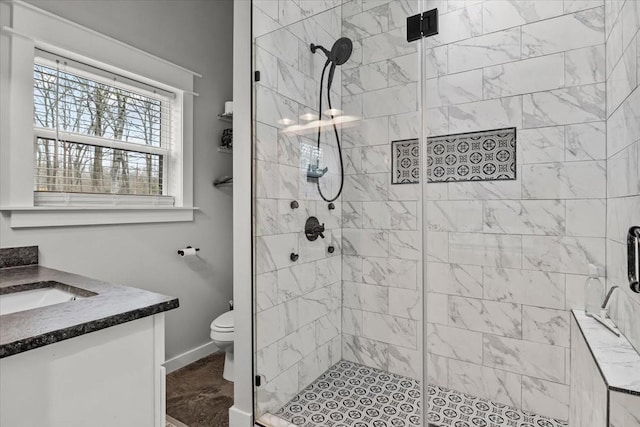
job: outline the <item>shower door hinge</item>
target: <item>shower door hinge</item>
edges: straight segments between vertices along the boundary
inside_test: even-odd
[[[261,377],[260,375],[256,375],[255,378],[255,385],[256,387],[260,387],[261,385]]]
[[[410,42],[418,40],[424,37],[429,37],[438,34],[438,9],[436,8],[425,12],[411,16],[407,18],[407,41]]]
[[[255,71],[254,74],[254,80],[255,82],[259,82],[260,80],[260,71]]]

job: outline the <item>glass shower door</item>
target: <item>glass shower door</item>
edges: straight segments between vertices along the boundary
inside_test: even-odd
[[[423,360],[422,214],[420,175],[421,99],[419,42],[406,41],[406,18],[418,12],[420,1],[395,0],[391,1],[253,1],[254,70],[260,72],[254,87],[254,221],[255,371],[261,385],[255,387],[255,420],[269,426],[280,418],[297,425],[325,425],[329,421],[367,427],[381,421],[410,426],[421,425],[420,403]]]
[[[424,199],[425,281],[430,309],[426,330],[429,395],[434,397],[427,421],[436,425],[457,425],[568,425],[571,367],[570,309],[582,309],[582,289],[591,263],[603,266],[607,250],[604,238],[606,184],[605,61],[606,28],[604,2],[508,1],[448,1],[428,1],[439,10],[440,34],[423,39],[425,101],[423,110],[426,135]]]

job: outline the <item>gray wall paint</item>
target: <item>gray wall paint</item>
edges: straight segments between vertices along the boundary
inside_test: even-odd
[[[232,199],[229,190],[217,190],[210,185],[215,177],[231,174],[232,158],[216,151],[220,134],[227,124],[216,119],[216,115],[222,111],[224,101],[232,98],[232,24],[233,4],[231,0],[206,0],[149,2],[126,0],[116,2],[97,0],[87,2],[50,0],[29,2],[39,7],[202,74],[202,79],[195,78],[195,91],[201,94],[194,102],[194,205],[200,207],[193,222],[12,230],[5,216],[0,218],[0,247],[39,244],[41,265],[179,297],[181,307],[167,314],[166,329],[166,355],[168,359],[209,342],[209,324],[216,316],[227,310],[227,304],[232,295]],[[198,259],[181,259],[175,251],[189,244],[201,248]]]

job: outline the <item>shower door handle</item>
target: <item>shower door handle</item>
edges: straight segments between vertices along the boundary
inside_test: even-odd
[[[640,294],[640,226],[634,226],[629,229],[627,239],[628,272],[629,285],[632,291]]]

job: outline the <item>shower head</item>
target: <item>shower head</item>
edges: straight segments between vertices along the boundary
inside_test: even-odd
[[[321,45],[310,44],[310,50],[314,55],[318,48],[324,53],[327,59],[322,70],[318,100],[319,104],[318,111],[318,121],[322,121],[322,100],[324,79],[327,68],[331,65],[328,76],[327,83],[327,99],[329,106],[329,114],[336,139],[340,164],[340,186],[337,193],[334,197],[328,198],[324,195],[320,185],[319,179],[323,177],[327,172],[328,168],[321,169],[319,165],[319,158],[315,165],[309,165],[307,172],[307,180],[316,183],[319,195],[324,201],[331,202],[336,201],[342,192],[344,183],[344,166],[339,133],[334,119],[336,114],[331,102],[331,88],[335,72],[338,65],[342,65],[350,58],[353,48],[353,43],[349,38],[341,37],[333,45],[330,52]],[[317,127],[317,148],[319,153],[321,148],[321,126]]]
[[[316,45],[312,43],[310,46],[312,53],[315,53],[317,49],[321,49],[326,56],[327,56],[328,60],[332,62],[334,66],[344,64],[349,58],[352,52],[353,48],[352,42],[349,38],[343,37],[337,40],[333,45],[330,51],[320,45]]]
[[[330,51],[320,45],[311,44],[310,48],[313,54],[318,49],[322,50],[327,57],[327,62],[324,67],[331,63],[328,79],[328,89],[331,88],[335,72],[336,66],[344,64],[349,58],[353,49],[353,43],[349,38],[341,37],[333,45]]]
[[[349,58],[352,52],[353,48],[352,42],[349,38],[343,37],[337,40],[334,44],[331,50],[331,58],[332,62],[336,65],[341,65],[345,63]]]

